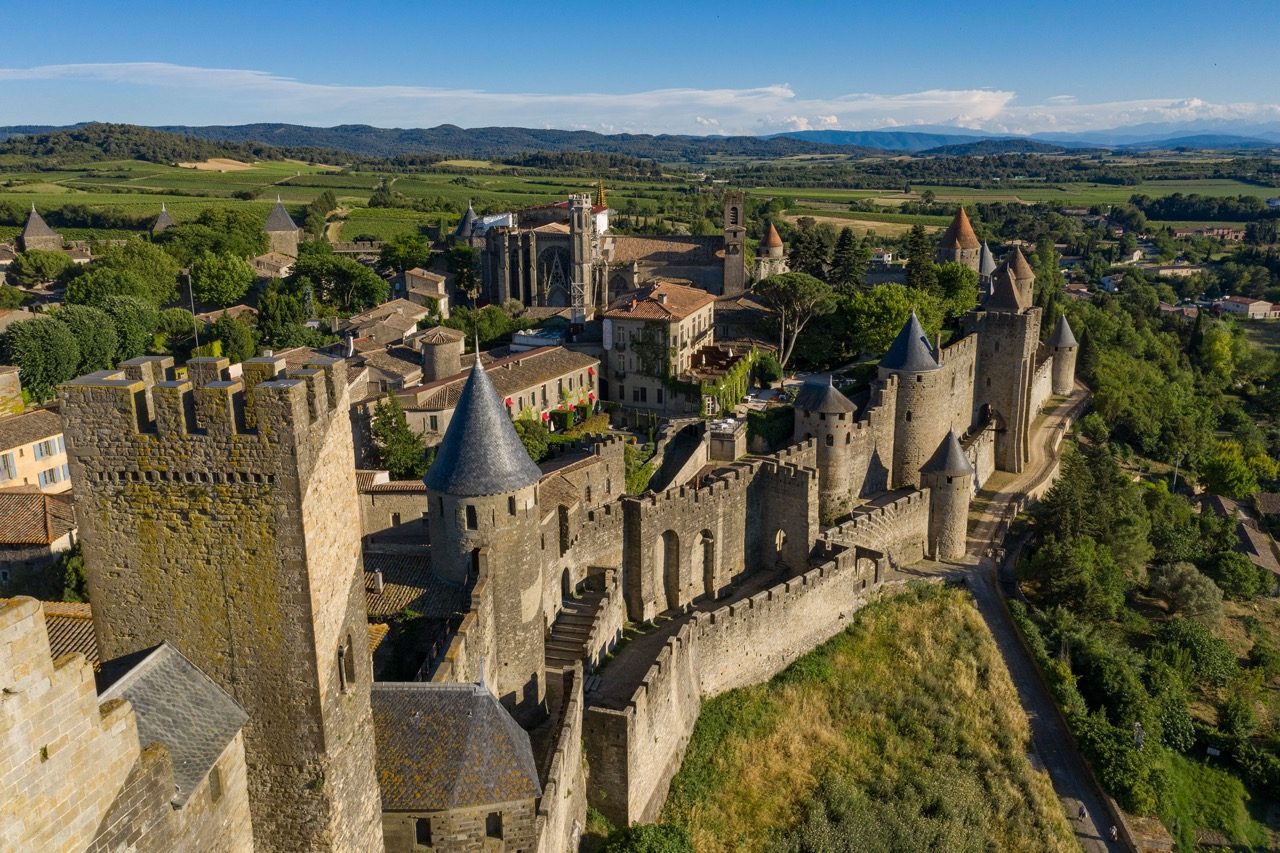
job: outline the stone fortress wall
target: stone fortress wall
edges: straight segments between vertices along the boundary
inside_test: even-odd
[[[1044,408],[1044,404],[1053,394],[1053,385],[1054,357],[1050,355],[1043,359],[1036,368],[1032,380],[1030,406],[1030,411],[1033,417]]]
[[[359,530],[348,522],[358,516],[346,383],[339,363],[328,359],[286,374],[283,359],[258,357],[243,364],[241,377],[231,380],[227,359],[192,359],[186,379],[171,379],[172,359],[151,357],[124,362],[121,371],[92,374],[63,386],[62,401],[98,647],[106,660],[168,640],[239,701],[251,717],[245,732],[256,846],[261,850],[367,846],[379,837],[380,813],[373,762],[373,733],[368,691],[372,678],[365,613]]]

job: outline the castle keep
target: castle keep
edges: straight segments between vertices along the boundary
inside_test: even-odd
[[[659,480],[670,488],[627,496],[626,440],[618,435],[585,440],[536,465],[522,446],[508,405],[477,355],[423,483],[392,483],[366,470],[358,493],[344,365],[319,356],[294,369],[271,354],[233,366],[223,359],[138,358],[63,385],[61,397],[102,673],[77,656],[52,657],[40,607],[29,599],[0,604],[0,846],[33,849],[239,850],[560,851],[576,849],[589,803],[619,825],[656,818],[682,760],[703,701],[729,689],[762,682],[844,628],[853,612],[902,581],[895,569],[924,559],[959,560],[966,555],[970,499],[995,470],[1018,471],[1031,460],[1031,423],[1049,395],[1072,393],[1078,343],[1064,318],[1043,344],[1030,267],[1018,252],[989,272],[992,290],[945,346],[909,316],[869,383],[848,396],[827,377],[810,377],[795,398],[790,445],[773,453],[742,455],[734,425],[676,422],[672,435],[700,435],[716,452],[694,453]],[[381,566],[418,579],[412,609],[400,598],[407,682],[374,682],[367,616],[388,599]],[[938,251],[985,271],[991,259],[960,212]],[[592,306],[600,277],[569,253],[564,298]],[[725,263],[743,239],[741,196],[726,194]],[[566,238],[588,233],[592,207],[575,198]],[[29,818],[51,810],[68,817],[55,822]]]

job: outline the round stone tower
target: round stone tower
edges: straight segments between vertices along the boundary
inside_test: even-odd
[[[541,560],[538,485],[541,473],[524,448],[497,393],[477,357],[435,459],[425,478],[432,572],[443,582],[460,586],[473,583],[483,564],[492,603],[494,634],[491,645],[498,659],[484,661],[485,675],[504,704],[525,720],[538,714],[545,694],[543,616],[541,609]]]
[[[927,550],[937,559],[955,560],[963,558],[966,552],[968,515],[973,486],[974,469],[966,457],[954,431],[950,430],[921,472],[922,486],[930,490],[930,503]]]
[[[881,380],[895,374],[898,378],[893,449],[892,488],[919,486],[920,468],[949,424],[944,414],[946,390],[942,388],[939,372],[940,367],[917,316],[913,311],[880,363],[878,371]]]
[[[1020,300],[1030,307],[1034,302],[1034,293],[1035,273],[1019,247],[1015,246],[1004,264],[1010,273],[1019,292]]]
[[[834,387],[829,375],[808,378],[797,395],[794,406],[795,411],[794,434],[797,441],[813,438],[817,446],[817,466],[819,473],[819,517],[824,526],[850,511],[852,504],[851,479],[854,423],[856,415],[856,406]]]
[[[1071,394],[1074,387],[1076,365],[1078,350],[1078,343],[1068,322],[1066,316],[1062,315],[1046,345],[1050,350],[1053,358],[1052,377],[1052,390],[1055,395],[1065,396]]]
[[[980,253],[981,245],[968,218],[965,209],[961,206],[940,240],[934,257],[939,264],[951,262],[960,263],[976,271],[980,271]]]
[[[457,330],[441,326],[435,326],[417,333],[411,338],[421,354],[422,362],[423,384],[429,383],[457,375],[462,363],[465,335]]]

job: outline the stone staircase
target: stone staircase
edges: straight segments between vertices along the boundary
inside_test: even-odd
[[[572,666],[575,662],[584,660],[587,653],[587,644],[591,628],[604,595],[603,591],[587,589],[582,592],[579,598],[566,600],[561,611],[558,615],[546,640],[545,651],[545,661],[547,668],[562,668]]]

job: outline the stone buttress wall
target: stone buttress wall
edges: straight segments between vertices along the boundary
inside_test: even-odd
[[[536,820],[537,850],[541,853],[558,853],[575,850],[585,825],[587,804],[587,783],[585,763],[583,759],[583,672],[581,666],[576,666],[554,682],[549,675],[548,693],[558,692],[562,723],[553,748],[553,752],[546,778],[542,780],[542,795],[538,803]]]
[[[438,661],[428,661],[423,667],[428,671],[420,673],[420,677],[433,682],[480,682],[482,671],[485,684],[493,693],[495,686],[495,678],[491,663],[497,655],[494,602],[490,580],[489,555],[486,549],[482,549],[478,558],[478,572],[471,590],[466,613]]]
[[[621,570],[610,568],[602,571],[599,581],[603,588],[604,595],[599,604],[587,639],[585,664],[589,672],[593,671],[614,648],[621,638],[626,622],[626,605],[621,582]]]
[[[345,379],[334,362],[282,374],[283,360],[267,358],[245,362],[242,379],[228,382],[225,359],[196,359],[187,365],[197,381],[155,381],[166,364],[131,363],[126,374],[98,373],[63,386],[62,398],[97,641],[104,660],[168,640],[239,701],[249,714],[245,735],[257,847],[264,850],[378,845],[380,837],[369,693],[369,665],[355,488]],[[347,644],[356,672],[350,684],[340,685],[338,654]]]
[[[888,557],[892,565],[908,565],[922,559],[925,555],[929,516],[929,491],[924,489],[905,492],[893,500],[864,505],[855,510],[852,519],[826,531],[823,538],[850,548],[861,548],[881,553]]]
[[[960,436],[972,426],[973,416],[974,387],[979,346],[977,334],[968,334],[942,349],[940,359],[940,371],[943,375],[943,410],[949,422],[947,426]],[[943,428],[942,435],[947,433]]]

